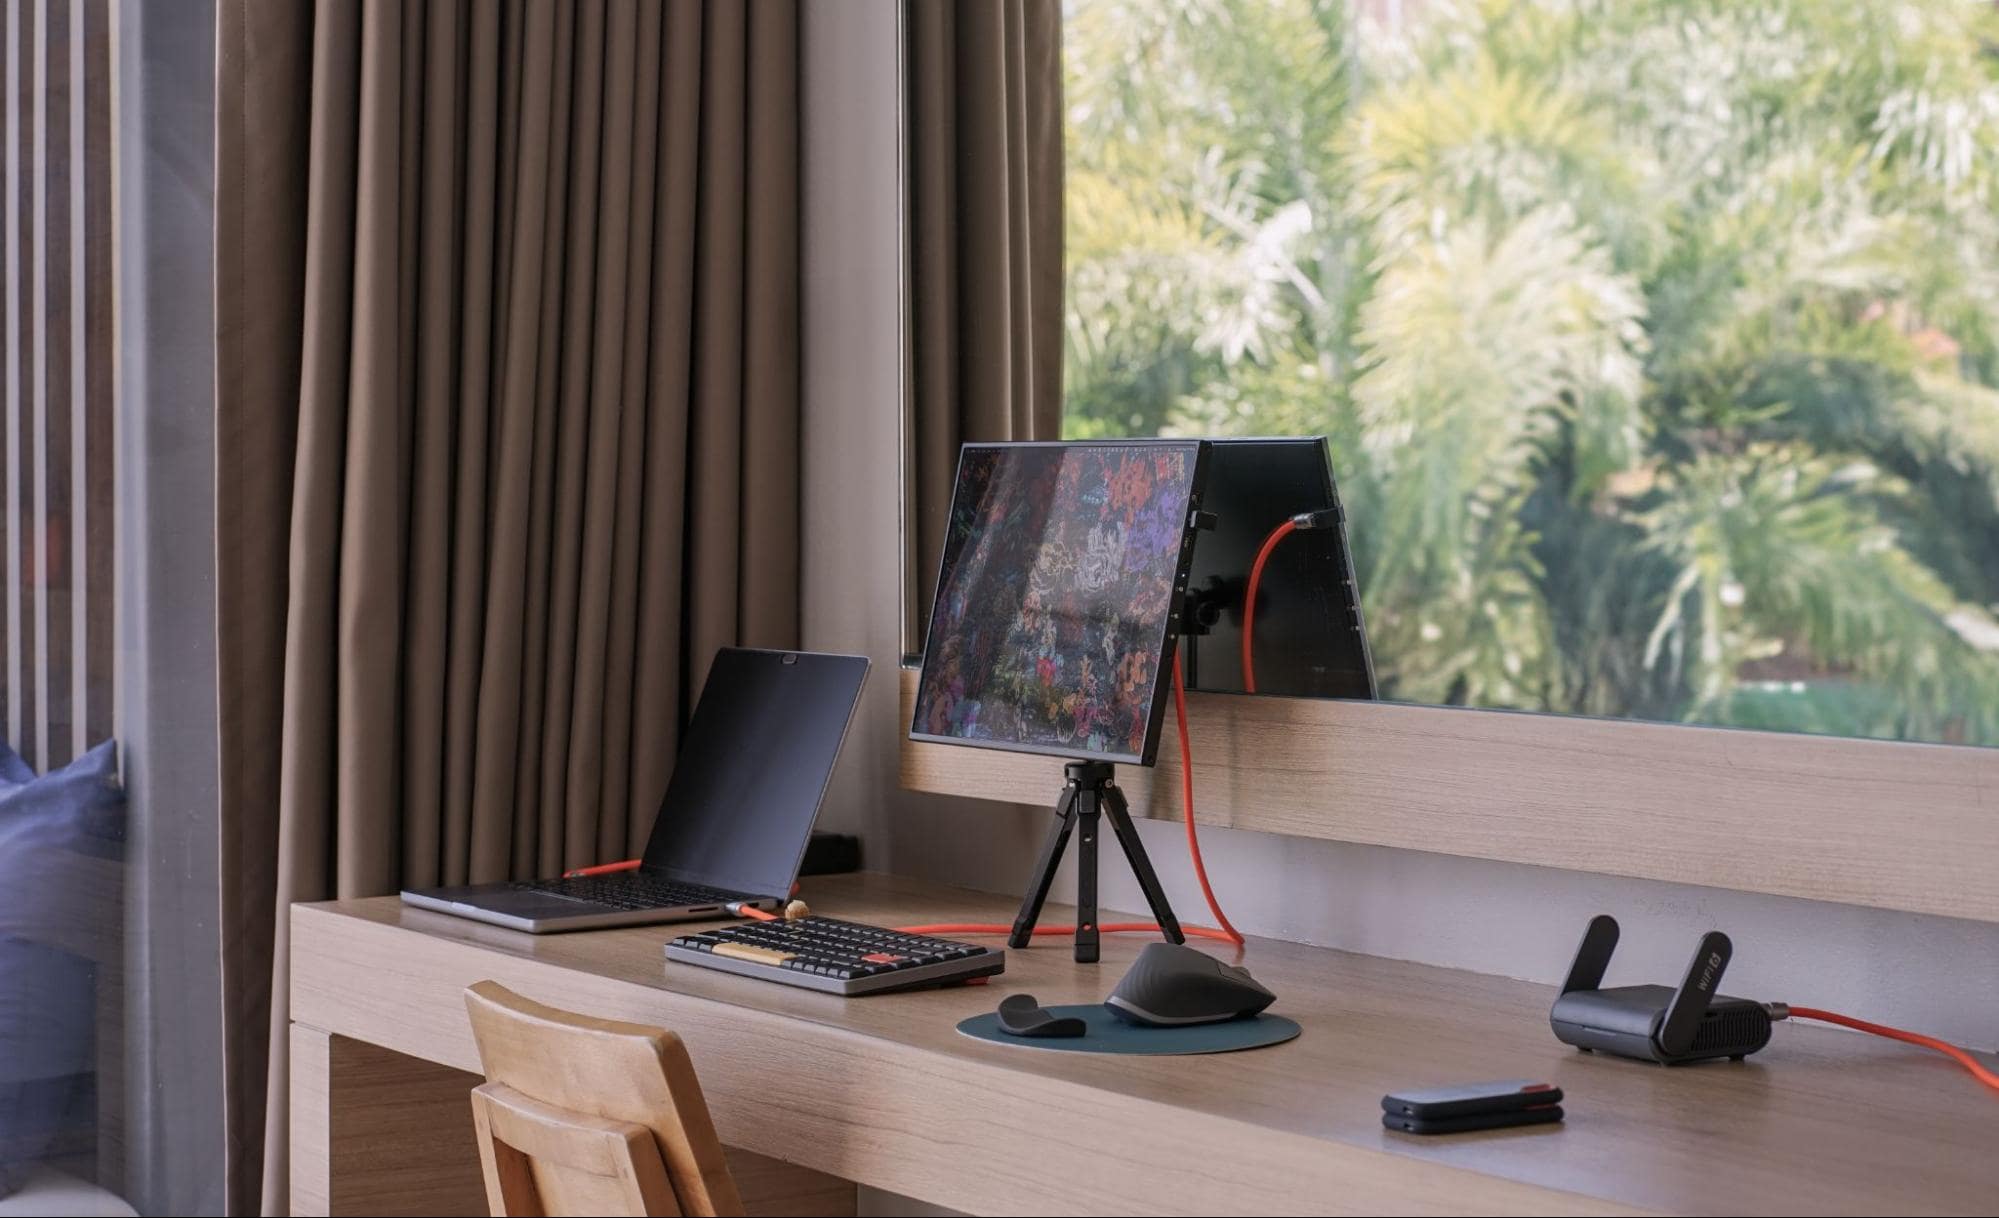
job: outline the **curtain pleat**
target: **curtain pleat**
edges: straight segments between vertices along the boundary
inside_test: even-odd
[[[643,791],[663,789],[678,748],[683,690],[689,685],[681,640],[688,634],[682,587],[686,584],[689,481],[681,472],[689,467],[688,420],[692,406],[695,297],[678,286],[694,282],[697,213],[695,206],[706,6],[677,3],[666,8],[657,143],[659,168],[653,204],[655,237],[651,303],[649,387],[639,545],[639,620],[649,626],[635,638],[636,671],[647,676],[634,687],[632,745],[628,762],[634,810],[626,850],[639,854],[651,822],[641,803]]]
[[[270,733],[243,729],[282,721],[285,661],[284,596],[290,537],[291,475],[297,440],[302,336],[308,207],[271,205],[273,200],[299,201],[306,195],[309,159],[296,151],[309,140],[313,110],[309,89],[238,89],[217,94],[217,384],[222,406],[217,417],[216,493],[217,537],[218,697],[222,947],[225,1152],[230,1171],[228,1205],[235,1214],[256,1209],[260,1193],[276,886],[276,794],[280,785],[280,749]],[[218,80],[310,80],[317,52],[312,28],[282,5],[224,6],[218,14]]]
[[[637,852],[628,843],[634,821],[629,766],[619,760],[628,757],[632,743],[633,688],[638,622],[638,550],[643,508],[644,439],[648,412],[633,405],[645,401],[651,314],[656,189],[658,182],[663,10],[658,4],[638,4],[627,41],[633,48],[634,118],[628,138],[632,169],[627,187],[628,241],[623,296],[613,307],[621,318],[617,392],[622,402],[615,439],[617,493],[611,508],[610,528],[613,535],[602,669],[605,675],[598,763],[602,787],[595,854],[601,858],[618,858]]]
[[[464,57],[468,31],[449,5],[412,6],[425,20],[422,55],[407,58],[421,67],[421,107],[411,103],[406,112],[421,118],[416,155],[419,186],[415,248],[416,302],[415,338],[406,355],[416,366],[404,383],[415,393],[410,412],[410,484],[403,682],[401,806],[438,808],[439,815],[404,818],[403,865],[410,872],[443,874],[445,845],[445,781],[451,512],[454,489],[458,355],[454,338],[460,329],[464,241],[456,220],[466,203],[462,180],[467,159],[461,125]]]
[[[747,11],[741,5],[711,9],[703,31],[700,161],[695,175],[700,239],[696,251],[696,280],[708,286],[694,323],[693,409],[689,421],[689,511],[693,518],[718,526],[690,537],[687,565],[691,575],[682,591],[687,600],[687,628],[691,638],[689,683],[698,687],[705,674],[705,657],[736,628],[734,601],[703,594],[709,589],[736,586],[738,574],[742,464],[742,426],[720,406],[740,400],[743,375],[742,284],[723,270],[744,264],[745,166],[741,151],[746,119],[745,70]]]
[[[457,394],[455,400],[448,600],[445,648],[443,843],[442,874],[446,883],[466,883],[480,851],[474,840],[472,810],[479,662],[483,650],[482,575],[485,567],[491,391],[497,359],[495,329],[506,310],[498,304],[497,284],[504,283],[508,225],[499,203],[503,181],[502,132],[513,128],[502,120],[500,63],[503,50],[499,2],[473,6],[466,46],[464,121],[453,141],[461,148],[466,171],[462,205],[455,212],[463,238],[462,313],[457,340]]]
[[[799,295],[797,227],[790,211],[799,191],[799,151],[795,126],[784,121],[798,106],[797,75],[783,67],[796,59],[796,24],[788,8],[750,6],[746,129],[757,134],[745,142],[745,228],[743,340],[741,536],[744,540],[737,631],[752,638],[798,634],[800,609],[795,583],[781,577],[781,556],[798,551],[801,480],[798,429],[788,426],[783,404],[797,400],[799,389],[799,315],[786,305]]]
[[[941,549],[959,448],[963,442],[1059,438],[1061,418],[1063,182],[1059,0],[961,0],[906,6],[904,53],[907,200],[910,289],[908,379],[912,524],[905,532],[906,567],[915,573],[911,644],[920,647]]]
[[[291,901],[378,895],[405,886],[524,877],[638,852],[659,806],[685,718],[717,646],[796,646],[798,631],[797,47],[795,6],[780,1],[649,4],[638,0],[287,6],[228,0],[221,11],[218,144],[219,576],[221,607],[225,957],[231,1212],[286,1208],[287,913]]]
[[[544,648],[551,595],[549,579],[556,438],[560,433],[560,342],[564,300],[570,146],[569,139],[571,34],[576,10],[567,5],[531,6],[525,63],[523,137],[517,172],[524,185],[516,231],[524,240],[517,248],[515,316],[521,327],[508,335],[526,369],[518,414],[509,410],[503,435],[502,463],[518,459],[521,482],[507,477],[499,502],[502,523],[495,536],[525,534],[517,547],[509,547],[505,569],[509,597],[522,607],[506,610],[501,637],[509,640],[520,658],[510,681],[519,696],[494,718],[482,720],[482,733],[498,721],[514,764],[508,781],[517,803],[511,865],[516,873],[534,872],[561,832],[541,814],[542,737],[549,661]],[[532,290],[520,275],[534,261]]]

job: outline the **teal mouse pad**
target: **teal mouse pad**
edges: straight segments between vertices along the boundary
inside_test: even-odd
[[[1267,1014],[1215,1023],[1162,1028],[1134,1026],[1115,1017],[1102,1003],[1052,1006],[1046,1009],[1055,1017],[1079,1017],[1087,1024],[1084,1036],[1068,1038],[1038,1038],[1013,1036],[1001,1030],[996,1011],[967,1018],[956,1025],[959,1033],[978,1039],[1011,1046],[1058,1051],[1145,1055],[1197,1055],[1260,1048],[1292,1040],[1302,1032],[1299,1024],[1285,1017]]]

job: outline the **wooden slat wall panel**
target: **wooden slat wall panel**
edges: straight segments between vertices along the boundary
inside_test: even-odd
[[[0,62],[0,311],[0,381],[4,381],[4,423],[0,423],[0,513],[4,517],[4,595],[0,595],[0,733],[38,771],[59,767],[110,734],[112,692],[111,169],[108,0],[18,0],[5,6],[5,48]]]
[[[19,655],[14,624],[18,613],[18,523],[10,492],[17,479],[18,447],[14,442],[13,415],[6,390],[5,361],[0,359],[0,565],[0,622],[0,741],[20,738],[16,699],[11,695],[19,680]],[[11,8],[0,19],[0,201],[14,172],[7,153],[13,143],[7,136],[12,104],[14,17]],[[4,221],[7,211],[0,202],[0,326],[8,318],[7,294],[15,253]]]
[[[34,502],[28,498],[34,463],[22,391],[32,347],[22,334],[26,312],[21,286],[26,274],[28,244],[22,233],[22,186],[30,159],[22,153],[22,142],[34,124],[21,118],[34,107],[34,83],[28,76],[35,58],[27,52],[34,35],[34,13],[22,4],[7,4],[6,9],[6,179],[0,186],[6,200],[6,329],[0,335],[6,346],[6,486],[0,486],[6,505],[6,577],[8,605],[8,635],[6,639],[6,673],[8,677],[8,739],[17,749],[32,755],[34,715],[34,581],[30,575],[34,561]]]
[[[113,613],[113,295],[111,85],[112,69],[109,0],[85,0],[81,5],[83,35],[75,52],[81,106],[79,162],[88,168],[81,175],[76,218],[83,235],[73,265],[84,306],[74,359],[80,367],[83,402],[82,451],[73,459],[84,474],[79,501],[88,504],[76,534],[84,542],[78,565],[85,575],[88,594],[80,598],[84,660],[81,722],[87,744],[99,743],[111,736],[114,686]]]
[[[37,656],[37,702],[43,709],[36,736],[37,755],[45,763],[74,749],[63,747],[71,734],[66,657],[70,657],[66,528],[72,517],[67,500],[67,404],[62,383],[67,370],[65,291],[51,290],[53,273],[67,279],[66,209],[61,209],[68,172],[66,129],[67,0],[36,0],[35,89],[34,154],[32,231],[34,243],[34,347],[38,368],[34,388],[38,472],[36,502],[38,523],[37,636],[43,641]]]

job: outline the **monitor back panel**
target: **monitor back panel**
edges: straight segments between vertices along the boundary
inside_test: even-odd
[[[1271,532],[1292,515],[1339,505],[1324,438],[1217,439],[1212,442],[1204,499],[1217,524],[1197,537],[1190,582],[1197,596],[1214,597],[1226,608],[1201,636],[1184,641],[1188,688],[1214,692],[1244,692],[1241,656],[1242,606],[1253,559]],[[1372,699],[1377,691],[1344,524],[1341,528],[1298,531],[1285,538],[1272,553],[1262,578],[1254,633],[1258,693],[1272,695]]]

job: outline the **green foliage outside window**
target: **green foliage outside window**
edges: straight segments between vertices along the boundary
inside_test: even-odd
[[[1071,0],[1065,29],[1069,280],[1066,426],[1070,436],[1327,433],[1332,445],[1385,695],[1395,699],[1999,745],[1999,11],[1967,0],[1366,0]]]

